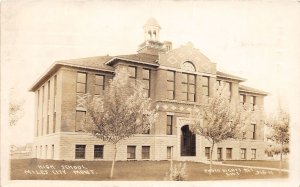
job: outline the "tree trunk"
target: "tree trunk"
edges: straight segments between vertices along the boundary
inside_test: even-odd
[[[113,176],[115,162],[117,152],[117,148],[115,143],[114,146],[114,155],[111,169],[110,177],[112,180]]]
[[[279,172],[281,175],[282,171],[282,166],[283,152],[283,143],[281,143],[281,147],[280,156],[280,168]]]
[[[212,146],[210,152],[210,164],[209,175],[211,175],[212,167],[212,158],[214,145],[214,141],[212,144]]]

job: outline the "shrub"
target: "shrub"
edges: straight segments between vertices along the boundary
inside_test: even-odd
[[[183,181],[186,180],[187,175],[186,174],[186,164],[179,163],[178,165],[175,165],[171,168],[170,169],[166,174],[165,180],[179,181]]]

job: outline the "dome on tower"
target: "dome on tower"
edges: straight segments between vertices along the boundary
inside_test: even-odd
[[[152,17],[148,19],[144,26],[144,27],[151,26],[157,27],[161,28],[156,19]]]

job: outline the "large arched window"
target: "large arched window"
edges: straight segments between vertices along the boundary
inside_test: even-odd
[[[192,71],[192,72],[196,71],[196,69],[193,63],[188,61],[186,62],[184,62],[182,66],[182,69],[188,71]]]

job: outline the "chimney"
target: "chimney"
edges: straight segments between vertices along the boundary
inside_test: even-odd
[[[172,42],[168,41],[164,41],[164,48],[166,52],[167,52],[171,50],[172,50]]]

